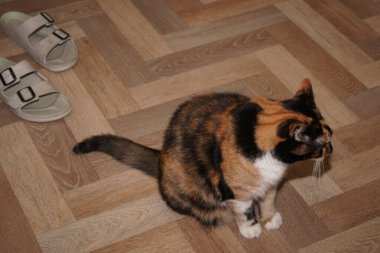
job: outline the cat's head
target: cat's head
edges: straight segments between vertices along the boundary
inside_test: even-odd
[[[323,158],[331,153],[333,149],[331,144],[331,140],[333,133],[332,129],[328,126],[317,107],[314,98],[313,90],[309,80],[305,79],[301,84],[299,89],[293,98],[281,102],[282,106],[286,109],[294,113],[295,117],[290,116],[290,117],[278,125],[278,136],[284,139],[285,141],[279,143],[274,150],[277,156],[282,160],[289,163],[301,160],[310,159],[319,159]]]

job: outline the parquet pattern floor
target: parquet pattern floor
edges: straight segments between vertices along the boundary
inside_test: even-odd
[[[53,73],[41,68],[27,54],[0,32],[0,56],[16,61],[28,59],[61,91],[71,100],[74,111],[64,119],[45,124],[25,122],[14,115],[0,102],[0,252],[69,252],[234,252],[380,252],[380,0],[95,0],[2,0],[0,4],[0,13],[16,10],[32,14],[45,11],[55,18],[57,24],[73,36],[79,48],[80,58],[76,67],[61,73]],[[203,228],[192,219],[178,215],[167,208],[159,196],[156,181],[101,154],[74,156],[70,150],[75,143],[91,135],[106,133],[118,134],[153,147],[160,147],[164,129],[177,105],[195,94],[213,91],[234,91],[250,96],[266,96],[281,100],[291,96],[303,78],[311,78],[319,107],[334,130],[334,153],[327,162],[324,173],[319,180],[311,177],[312,163],[306,162],[292,166],[277,199],[277,205],[284,217],[284,225],[277,231],[265,231],[259,239],[249,240],[242,238],[233,224],[221,226],[212,230]]]

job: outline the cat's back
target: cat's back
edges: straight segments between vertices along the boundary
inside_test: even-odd
[[[240,104],[248,102],[251,98],[235,93],[213,93],[194,97],[180,105],[173,115],[166,131],[163,150],[167,150],[176,146],[192,146],[191,144],[196,145],[195,142],[199,142],[204,143],[211,140],[217,131],[223,123],[221,117],[224,113]]]

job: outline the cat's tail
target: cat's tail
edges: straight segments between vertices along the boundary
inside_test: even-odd
[[[128,139],[121,137],[113,135],[107,134],[109,135],[100,135],[91,137],[86,139],[74,146],[73,152],[77,154],[82,154],[91,152],[96,151],[103,152],[111,156],[117,160],[122,162],[143,172],[153,177],[157,177],[158,164],[160,151],[155,149],[150,148],[136,143]]]

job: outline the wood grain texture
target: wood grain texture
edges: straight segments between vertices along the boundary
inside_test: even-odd
[[[315,161],[311,161],[301,162],[294,165],[290,167],[287,173],[287,177],[290,181],[290,183],[308,205],[314,204],[330,198],[339,194],[343,193],[342,189],[338,185],[336,181],[332,180],[326,172],[331,170],[333,166],[331,164],[329,160],[325,160],[323,166],[316,176],[312,176]]]
[[[369,26],[365,23],[349,9],[345,6],[338,0],[332,0],[328,1],[326,0],[318,1],[306,0],[305,2],[308,4],[322,16],[338,29],[339,31],[356,44],[359,44],[367,41],[377,36],[376,32]]]
[[[336,137],[351,150],[354,154],[365,151],[365,150],[373,148],[380,145],[380,136],[377,131],[380,124],[380,116],[376,116],[365,120],[360,121],[356,123],[342,128],[335,132]],[[354,131],[356,135],[352,135],[352,131]]]
[[[79,23],[81,27],[94,44],[103,57],[107,62],[119,79],[127,87],[129,87],[141,84],[154,80],[155,78],[154,74],[149,71],[146,67],[142,59],[126,38],[119,32],[108,17],[108,16],[101,14],[80,20]],[[112,51],[106,50],[110,47],[114,48]],[[102,37],[98,35],[102,33]]]
[[[274,99],[284,100],[285,99],[294,96],[287,88],[271,71],[266,71],[261,73],[251,76],[241,80],[241,83],[246,87],[247,87],[252,94],[249,95],[252,97],[270,97]]]
[[[80,141],[89,136],[104,133],[113,133],[113,130],[104,116],[96,105],[92,97],[88,93],[73,70],[69,70],[62,73],[52,73],[45,70],[40,71],[65,95],[71,100],[72,108],[77,108],[64,119],[73,134],[76,141]]]
[[[269,31],[276,39],[280,41],[289,52],[296,57],[299,62],[308,68],[308,69],[313,75],[317,76],[320,81],[336,94],[340,94],[340,98],[346,97],[360,92],[366,90],[366,87],[362,84],[343,66],[337,62],[318,45],[312,40],[300,29],[290,22],[285,22],[278,25],[269,27]],[[296,41],[302,41],[302,44],[296,43]]]
[[[74,20],[79,20],[84,18],[102,13],[102,10],[96,1],[88,0],[80,1],[71,1],[71,3],[64,5],[53,7],[48,10],[50,16],[54,17],[55,23],[59,24],[68,22]],[[38,10],[36,14],[40,12]]]
[[[183,21],[175,11],[171,9],[169,4],[163,0],[157,0],[153,1],[149,0],[132,0],[133,3],[156,30],[161,34],[166,34],[188,28],[187,24]]]
[[[2,208],[0,208],[0,245],[0,252],[7,252],[34,253],[41,252],[33,232],[23,211],[3,170],[0,165],[0,183],[1,187],[0,194],[0,199],[2,202]]]
[[[132,237],[128,239],[100,249],[92,252],[95,253],[121,253],[125,252],[140,253],[162,252],[173,253],[181,252],[186,253],[191,253],[195,252],[191,246],[186,239],[176,222],[173,222],[166,225],[161,226],[136,236]]]
[[[148,197],[131,203],[123,204],[116,208],[67,225],[43,234],[38,235],[37,239],[41,247],[44,252],[86,252],[98,249],[152,229],[164,224],[169,223],[182,217],[169,210],[161,199],[158,193]]]
[[[192,246],[195,250],[197,252],[243,252],[241,253],[247,252],[238,241],[239,234],[233,233],[228,226],[222,226],[211,229],[212,228],[207,229],[202,226],[194,220],[190,218],[185,218],[178,221],[179,226],[182,230],[185,235],[189,240]]]
[[[142,0],[0,0],[0,14],[17,10],[33,16],[44,10],[54,18],[57,25],[70,33],[79,50],[79,60],[73,68],[57,73],[46,70],[2,32],[0,32],[0,55],[15,62],[27,60],[70,100],[73,111],[63,119],[47,123],[32,123],[22,120],[9,110],[5,103],[0,101],[0,210],[0,252],[228,252],[263,252],[267,253],[320,252],[377,252],[379,248],[379,153],[380,141],[378,131],[380,124],[380,0]],[[334,151],[325,161],[324,171],[319,179],[312,176],[313,161],[294,164],[289,168],[276,200],[276,205],[283,218],[283,224],[279,230],[264,230],[258,239],[250,240],[243,238],[233,222],[213,229],[204,228],[191,218],[181,216],[169,210],[158,193],[156,179],[148,177],[105,154],[97,152],[79,156],[72,154],[74,144],[92,135],[114,133],[160,150],[167,124],[179,104],[196,95],[213,92],[236,92],[253,98],[263,96],[280,100],[292,97],[305,77],[311,80],[317,105],[334,132],[332,143]]]
[[[379,86],[380,86],[379,78],[380,78],[379,70],[380,66],[380,61],[376,61],[376,62],[361,66],[352,70],[352,73],[368,88],[373,88]]]
[[[380,233],[379,229],[380,223],[379,217],[374,219],[356,227],[348,230],[344,232],[321,241],[304,248],[303,248],[298,252],[302,253],[333,252],[339,253],[350,252],[376,252],[380,247]]]
[[[270,6],[283,0],[260,0],[256,1],[242,0],[222,0],[200,7],[196,7],[192,9],[188,9],[180,12],[180,15],[186,20],[189,25],[194,26],[218,20],[232,16],[235,16],[245,12],[257,10],[265,7]]]
[[[378,217],[380,213],[380,197],[378,193],[380,189],[379,180],[376,180],[364,186],[353,189],[342,194],[313,205],[313,209],[323,222],[328,228],[328,230],[335,234],[341,232]]]
[[[34,233],[38,234],[74,221],[74,218],[66,203],[63,199],[59,190],[53,178],[36,148],[23,123],[14,123],[14,124],[3,126],[0,132],[0,147],[3,152],[1,152],[0,163],[27,218]]]
[[[379,4],[373,1],[366,1],[346,0],[338,0],[341,2],[349,8],[358,16],[361,18],[366,18],[371,17],[378,14],[380,12],[380,8]]]
[[[380,15],[376,15],[376,16],[371,17],[364,20],[364,22],[365,22],[370,26],[379,34],[380,34]]]
[[[43,123],[29,123],[25,124],[29,134],[51,173],[61,191],[62,192],[82,186],[89,183],[97,181],[99,178],[96,172],[92,167],[90,163],[82,157],[75,156],[73,152],[68,152],[76,143],[75,139],[65,123],[62,121],[57,121],[49,124]]]
[[[257,59],[254,55],[250,54],[242,57],[228,59],[222,62],[213,64],[169,78],[163,79],[140,86],[134,87],[129,90],[131,94],[141,108],[145,108],[156,105],[161,102],[169,101],[184,96],[220,85],[264,71],[264,67]]]
[[[260,49],[275,45],[276,41],[270,34],[263,29],[254,30],[254,31],[231,37],[188,49],[156,59],[149,64],[150,69],[158,75],[161,76],[170,76],[188,71],[233,57],[250,53]]]
[[[149,60],[171,53],[171,51],[162,37],[149,23],[132,3],[131,1],[115,0],[102,0],[98,2],[105,12],[120,31],[127,39],[144,60]],[[128,16],[124,14],[128,12]]]
[[[276,200],[277,208],[282,215],[284,222],[279,231],[282,233],[286,242],[296,248],[301,248],[330,236],[330,232],[313,211],[289,183],[285,183],[280,190]]]
[[[171,8],[177,12],[179,11],[201,6],[204,4],[200,1],[202,0],[167,0],[166,2],[168,3]]]
[[[362,152],[351,157],[350,158],[338,161],[333,164],[333,169],[330,171],[328,173],[335,182],[345,191],[353,190],[358,187],[361,187],[375,180],[380,179],[380,174],[378,166],[380,159],[378,155],[380,150],[380,146],[376,146],[376,147],[368,151]],[[360,174],[357,174],[357,171],[360,171]]]
[[[365,119],[376,116],[379,113],[380,109],[380,100],[378,99],[380,96],[380,87],[375,87],[377,88],[373,88],[361,93],[354,96],[348,97],[348,98],[344,100],[345,105],[358,115],[363,119]]]
[[[128,92],[122,81],[119,80],[104,59],[98,52],[98,49],[87,39],[77,40],[77,44],[80,51],[87,55],[86,61],[79,65],[75,66],[74,70],[80,80],[103,114],[109,119],[129,113],[138,110],[138,106]]]
[[[270,7],[246,13],[242,15],[232,17],[200,26],[191,27],[191,28],[165,35],[164,37],[170,47],[175,51],[180,51],[198,46],[204,44],[227,38],[244,33],[260,29],[266,26],[283,21],[285,16],[273,7]]]
[[[0,127],[6,125],[19,121],[21,120],[15,115],[15,114],[10,111],[7,105],[4,104],[6,103],[0,103],[0,116],[1,120],[0,123]]]
[[[322,47],[339,62],[347,68],[351,69],[362,66],[363,64],[367,64],[373,61],[365,52],[342,34],[340,33],[338,29],[321,16],[319,13],[304,2],[299,0],[293,0],[281,3],[276,5],[289,19],[299,27],[312,39]]]
[[[140,199],[150,195],[154,192],[158,192],[158,187],[156,183],[156,179],[151,178],[137,171],[130,169],[126,171],[99,181],[80,188],[65,192],[63,196],[68,204],[74,215],[78,219],[91,216],[106,210],[111,209],[125,203]]]
[[[333,93],[329,92],[321,82],[321,81],[316,78],[282,46],[277,46],[259,51],[255,53],[258,57],[276,76],[280,80],[285,84],[288,89],[295,93],[299,86],[300,81],[308,77],[313,85],[313,90],[315,94],[316,101],[322,113],[326,119],[333,128],[337,128],[342,126],[351,124],[357,121],[358,117],[345,106]],[[334,110],[338,110],[335,113]]]

